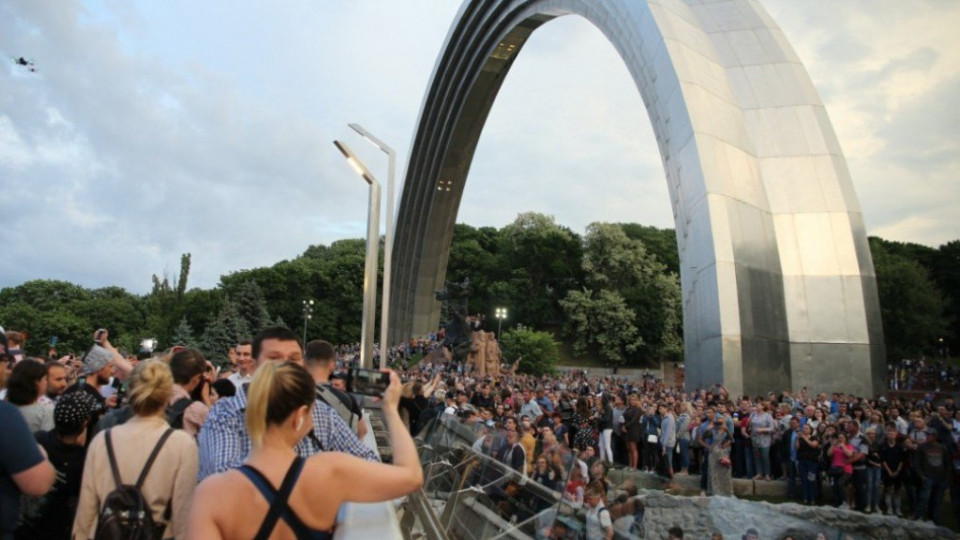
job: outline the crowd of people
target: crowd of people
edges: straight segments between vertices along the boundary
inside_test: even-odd
[[[361,412],[355,398],[337,388],[331,376],[337,358],[333,345],[320,340],[304,345],[291,330],[279,327],[263,330],[251,341],[238,343],[231,356],[237,367],[219,373],[198,350],[180,347],[150,359],[127,358],[110,345],[108,333],[97,331],[94,345],[79,360],[69,355],[53,361],[12,354],[5,334],[0,341],[0,426],[0,539],[73,538],[331,538],[341,503],[391,500],[416,490],[424,481],[414,442],[399,416],[401,381],[394,372],[382,396],[384,421],[390,436],[392,464],[381,463],[376,452],[362,442]]]
[[[437,335],[392,347],[389,358],[395,367],[382,407],[391,439],[393,463],[385,466],[363,442],[363,411],[342,374],[357,362],[358,347],[313,340],[304,347],[293,331],[273,327],[229,350],[230,363],[217,369],[196,349],[177,347],[147,360],[121,354],[99,330],[89,351],[52,360],[24,356],[16,333],[0,336],[0,416],[5,427],[0,446],[0,538],[94,538],[106,527],[130,527],[106,516],[120,485],[136,486],[150,523],[164,537],[236,537],[329,536],[341,501],[388,500],[417,489],[424,479],[413,441],[435,418],[455,418],[475,434],[474,449],[561,495],[567,503],[586,511],[589,537],[606,538],[618,517],[635,523],[638,507],[613,515],[604,508],[616,495],[606,472],[614,466],[672,478],[698,474],[703,495],[732,496],[734,478],[785,481],[788,496],[804,504],[830,504],[863,512],[880,512],[942,523],[941,507],[948,489],[954,513],[960,515],[960,409],[952,397],[907,399],[783,391],[760,396],[734,396],[721,385],[688,392],[648,374],[639,377],[591,376],[579,370],[539,377],[517,373],[507,363],[499,376],[476,375],[465,365],[452,370],[444,361],[412,362],[438,348]],[[241,500],[249,511],[239,516],[232,510]]]

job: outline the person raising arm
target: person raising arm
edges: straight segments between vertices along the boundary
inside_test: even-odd
[[[383,412],[393,451],[394,465],[375,463],[344,453],[324,452],[305,459],[298,456],[295,447],[313,428],[312,411],[316,397],[313,379],[302,366],[289,362],[277,363],[267,362],[258,368],[250,385],[246,421],[253,449],[241,468],[209,476],[196,489],[188,530],[188,538],[331,538],[340,505],[345,502],[377,502],[389,500],[408,494],[422,486],[423,474],[413,441],[401,420],[398,409],[401,389],[400,378],[390,371],[390,383],[383,396]],[[271,506],[279,508],[271,513]]]

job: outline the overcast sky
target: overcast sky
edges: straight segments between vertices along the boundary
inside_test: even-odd
[[[62,279],[90,287],[118,285],[140,294],[149,290],[151,273],[177,273],[180,253],[193,253],[190,286],[213,287],[223,274],[295,257],[311,245],[364,236],[367,191],[331,143],[334,138],[347,142],[382,181],[386,179],[386,158],[346,127],[356,121],[398,150],[401,176],[429,77],[460,0],[241,1],[3,0],[0,9],[0,159],[0,288],[32,279]],[[826,105],[844,150],[871,235],[935,246],[960,237],[957,209],[960,198],[960,2],[949,0],[762,0],[798,51]],[[458,217],[460,223],[501,227],[526,210],[546,213],[580,233],[592,221],[627,221],[673,227],[664,173],[641,98],[613,47],[584,19],[564,16],[538,29],[520,54],[494,105],[480,141]],[[20,55],[36,62],[33,74],[9,60]]]

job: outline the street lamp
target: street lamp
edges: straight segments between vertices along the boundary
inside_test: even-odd
[[[495,316],[498,320],[498,332],[497,337],[498,343],[500,340],[500,336],[502,328],[502,323],[503,319],[507,318],[507,308],[501,308],[499,307],[495,309]]]
[[[393,237],[395,227],[394,216],[395,201],[394,196],[396,152],[388,145],[384,143],[358,124],[348,124],[348,126],[388,155],[388,172],[386,202],[383,284],[381,307],[380,356],[380,368],[385,370],[389,346],[388,338],[391,284]]]
[[[307,335],[307,328],[308,322],[312,317],[313,308],[314,304],[314,300],[310,299],[311,300],[302,300],[302,308],[304,324],[303,333],[303,342],[304,346],[306,345]]]
[[[363,290],[363,307],[361,339],[361,353],[360,366],[366,369],[372,369],[373,345],[373,335],[375,322],[377,262],[379,247],[378,237],[379,229],[380,197],[380,186],[376,179],[364,165],[349,149],[345,144],[339,141],[334,141],[335,145],[347,159],[348,162],[369,185],[367,236]]]

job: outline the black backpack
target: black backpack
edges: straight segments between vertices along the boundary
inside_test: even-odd
[[[141,490],[147,475],[162,447],[174,430],[169,427],[158,441],[148,459],[135,485],[122,484],[109,429],[105,433],[105,439],[108,456],[116,488],[107,495],[100,512],[94,539],[99,540],[161,540],[167,523],[155,524],[152,512]],[[165,520],[169,520],[171,509],[169,501],[165,514]]]

